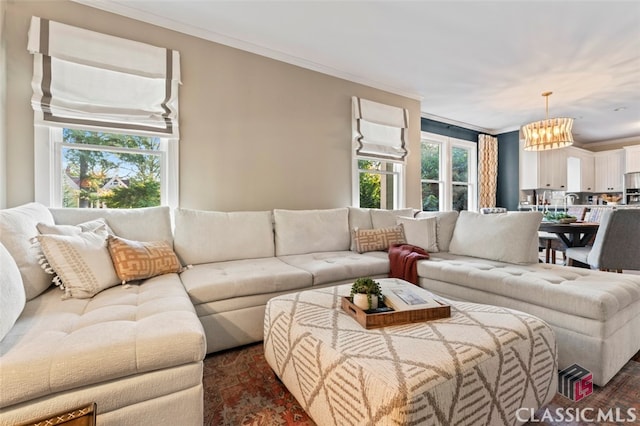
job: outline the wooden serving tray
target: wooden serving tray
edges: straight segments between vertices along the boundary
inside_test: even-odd
[[[381,327],[404,324],[433,320],[450,317],[450,306],[442,303],[436,300],[436,302],[443,305],[439,307],[397,311],[393,310],[385,312],[373,313],[368,313],[352,303],[350,297],[342,297],[341,308],[350,316],[366,329],[381,328]]]

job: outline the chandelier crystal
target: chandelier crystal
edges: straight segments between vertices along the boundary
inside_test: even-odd
[[[525,139],[524,149],[528,151],[537,151],[548,150],[566,147],[573,144],[573,137],[571,132],[573,124],[573,118],[548,118],[548,98],[553,92],[546,92],[542,93],[546,100],[546,119],[530,123],[522,127],[522,129]]]

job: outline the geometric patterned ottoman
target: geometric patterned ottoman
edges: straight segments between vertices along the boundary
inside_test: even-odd
[[[471,425],[508,425],[523,424],[522,418],[550,401],[556,392],[557,384],[556,344],[553,332],[548,325],[536,317],[516,311],[492,306],[443,300],[451,306],[451,317],[439,320],[366,330],[341,309],[341,297],[349,295],[351,285],[347,284],[275,297],[268,302],[265,315],[264,346],[266,361],[314,421],[320,425],[369,424]],[[405,285],[402,280],[380,279],[381,287]],[[411,290],[439,298],[415,285]]]

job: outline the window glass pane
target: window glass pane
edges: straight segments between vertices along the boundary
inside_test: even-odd
[[[67,132],[63,133],[64,143],[121,146],[138,149],[149,149],[150,153],[128,152],[114,152],[106,150],[73,148],[63,147],[61,151],[62,163],[62,175],[63,207],[95,207],[126,208],[159,206],[161,202],[160,184],[161,166],[160,152],[154,152],[159,146],[159,139],[135,136],[99,134],[92,132],[73,131]]]
[[[378,208],[393,209],[397,182],[397,177],[392,163],[369,160],[358,160],[359,169],[360,207],[367,208]]]
[[[458,185],[454,184],[452,188],[453,189],[452,200],[452,206],[453,210],[459,211],[464,210],[468,210],[468,195],[469,189],[468,185]]]
[[[468,182],[468,158],[469,154],[467,149],[456,147],[452,147],[452,182]]]
[[[427,211],[439,211],[440,186],[438,183],[430,183],[422,182],[422,210]]]
[[[421,159],[422,163],[421,170],[422,175],[421,176],[422,179],[436,180],[440,180],[440,144],[435,144],[423,143],[421,146]]]

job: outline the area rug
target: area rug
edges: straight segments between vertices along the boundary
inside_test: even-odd
[[[238,425],[265,426],[290,425],[311,426],[315,424],[307,415],[283,384],[279,382],[264,358],[262,342],[209,355],[204,362],[204,424],[208,426],[219,425]],[[576,421],[556,421],[558,411],[575,413],[575,409],[612,410],[624,414],[631,408],[635,409],[639,420],[635,424],[640,424],[640,351],[623,368],[604,388],[594,387],[593,393],[580,401],[575,402],[559,394],[546,406],[537,411],[530,425],[593,425],[593,423]],[[545,410],[555,418],[550,421],[545,418]],[[616,421],[597,423],[615,425]],[[593,411],[586,411],[590,416]]]

